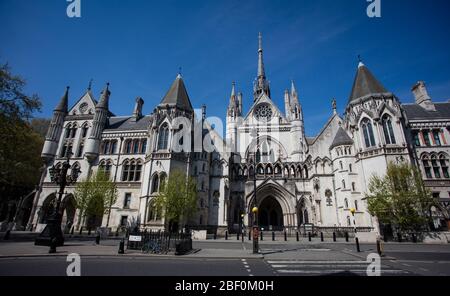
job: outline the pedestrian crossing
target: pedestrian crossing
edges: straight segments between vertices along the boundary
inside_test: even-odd
[[[314,261],[310,260],[306,261],[294,260],[268,260],[267,262],[275,271],[279,275],[302,275],[306,276],[321,275],[344,275],[367,276],[369,269],[369,274],[373,274],[373,269],[370,269],[368,261]],[[410,274],[408,271],[394,268],[381,264],[380,276],[398,276]]]

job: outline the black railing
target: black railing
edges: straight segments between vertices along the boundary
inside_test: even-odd
[[[141,250],[147,253],[166,254],[170,252],[174,252],[177,254],[183,254],[192,250],[192,239],[191,232],[170,232],[158,230],[159,231],[151,230],[145,230],[143,231],[134,231],[127,236],[127,249],[136,250]]]

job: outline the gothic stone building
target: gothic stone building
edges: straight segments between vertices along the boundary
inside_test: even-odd
[[[85,94],[68,109],[68,89],[55,109],[42,154],[46,167],[42,176],[42,186],[35,196],[31,222],[37,231],[42,230],[54,204],[57,188],[50,180],[48,167],[61,165],[68,151],[73,151],[71,166],[81,168],[81,180],[90,172],[101,169],[108,173],[118,187],[118,198],[110,214],[103,217],[78,217],[73,193],[75,186],[69,186],[62,202],[63,222],[66,231],[77,224],[115,228],[136,223],[148,228],[162,228],[168,223],[152,204],[153,198],[158,195],[162,184],[174,169],[181,169],[197,180],[198,200],[198,212],[187,224],[232,231],[236,231],[240,225],[251,225],[254,219],[251,209],[258,205],[258,224],[266,230],[293,229],[310,224],[320,227],[363,227],[376,233],[380,230],[376,218],[368,214],[365,196],[372,174],[383,175],[389,162],[411,162],[420,167],[427,186],[440,201],[440,207],[431,209],[437,228],[444,226],[448,220],[450,181],[448,169],[449,152],[450,103],[432,103],[423,83],[419,82],[413,89],[416,100],[414,104],[401,104],[398,98],[381,84],[363,63],[359,63],[348,102],[343,116],[337,113],[335,100],[329,118],[319,133],[312,137],[305,135],[305,125],[300,95],[292,81],[290,89],[284,92],[284,111],[273,102],[270,86],[265,74],[261,36],[259,40],[257,71],[250,110],[243,112],[243,94],[236,92],[234,82],[226,111],[226,128],[224,140],[206,121],[205,107],[198,118],[194,111],[181,75],[177,77],[161,101],[149,115],[142,114],[143,99],[137,97],[132,116],[115,116],[109,109],[110,90],[107,85],[97,102],[89,87]],[[196,150],[187,149],[177,153],[172,147],[181,140],[177,135],[181,127],[175,120],[181,116],[194,126],[199,126],[202,139],[206,138],[220,150],[205,150],[202,143]],[[182,142],[194,143],[195,131],[190,141]],[[356,210],[354,218],[351,213],[352,208]]]

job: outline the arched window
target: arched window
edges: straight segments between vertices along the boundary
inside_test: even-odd
[[[440,179],[441,177],[440,168],[438,163],[437,158],[434,154],[431,158],[431,161],[435,178]]]
[[[138,154],[139,152],[139,141],[140,140],[136,139],[134,140],[133,141],[133,154]]]
[[[147,139],[143,139],[141,145],[141,152],[142,154],[146,153],[147,145]]]
[[[440,155],[439,160],[440,158],[440,163],[443,174],[443,177],[448,179],[449,177],[450,179],[448,165],[448,160],[446,156],[444,155]]]
[[[71,136],[71,138],[75,138],[77,130],[77,128],[76,124],[74,124],[71,130],[70,138]]]
[[[142,169],[142,164],[140,160],[139,159],[136,163],[135,175],[134,176],[134,181],[140,181]]]
[[[127,160],[123,162],[122,180],[123,181],[128,181],[130,172],[130,164],[128,160]]]
[[[82,130],[82,138],[86,138],[87,137],[87,133],[89,128],[87,123],[83,125]]]
[[[105,160],[101,162],[99,166],[99,170],[103,172],[106,176],[110,177],[111,173],[112,164],[110,160],[106,161]]]
[[[422,159],[422,162],[423,164],[426,177],[426,178],[430,179],[434,178],[432,176],[430,164],[428,156],[424,156]]]
[[[386,115],[383,116],[382,121],[383,130],[386,143],[387,144],[396,144],[395,138],[392,125],[392,121],[390,116],[386,114]]]
[[[130,163],[130,168],[129,172],[128,181],[133,181],[135,177],[136,165],[136,163],[133,159]]]
[[[155,174],[152,180],[152,188],[151,193],[153,193],[158,192],[159,186],[159,179],[157,174]]]
[[[127,154],[131,154],[132,148],[132,142],[129,138],[127,141],[126,139],[125,146],[125,153]]]
[[[162,173],[160,177],[159,186],[159,191],[163,191],[166,183],[166,174]]]
[[[78,148],[77,155],[75,156],[80,157],[84,156],[83,155],[84,147],[84,141],[81,141]]]
[[[117,140],[113,140],[112,142],[111,140],[110,154],[114,154],[116,151],[117,144]]]
[[[440,134],[440,130],[433,130],[432,132],[434,141],[435,143],[435,145],[440,146],[441,146]]]
[[[67,138],[69,138],[71,133],[71,124],[68,124],[66,128],[64,137]]]
[[[167,124],[164,124],[160,129],[159,133],[158,142],[158,150],[166,150],[168,147],[168,141],[169,133],[169,129]]]
[[[103,154],[109,154],[110,150],[110,142],[109,140],[105,140],[103,143]]]
[[[259,149],[258,149],[256,153],[256,163],[260,163],[261,161],[261,153]]]
[[[361,123],[361,127],[363,132],[364,140],[366,148],[374,147],[375,146],[375,142],[372,125],[371,121],[369,119],[365,118]]]
[[[304,209],[303,215],[304,223],[307,224],[309,223],[309,217],[307,209]]]
[[[156,221],[161,220],[161,209],[159,208],[154,200],[152,200],[149,202],[148,209],[148,213],[147,222]]]
[[[348,203],[348,199],[346,197],[344,200],[344,208],[347,209],[348,209],[349,205]]]

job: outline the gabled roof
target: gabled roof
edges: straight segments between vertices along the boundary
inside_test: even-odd
[[[339,128],[331,145],[330,144],[330,149],[332,149],[335,147],[342,145],[352,145],[353,143],[353,141],[348,135],[342,127],[339,127]]]
[[[178,75],[168,91],[161,101],[160,105],[165,105],[167,104],[172,106],[176,106],[183,109],[188,110],[193,110],[187,91],[181,75]]]
[[[348,103],[370,94],[389,93],[384,87],[375,77],[365,65],[361,62],[360,62],[354,81],[350,97]]]
[[[257,99],[256,99],[251,107],[247,113],[244,119],[244,121],[246,121],[254,111],[255,107],[261,103],[266,103],[270,105],[271,105],[275,112],[273,113],[276,114],[277,114],[283,118],[283,120],[287,120],[286,119],[284,115],[279,109],[277,106],[266,93],[262,92]]]
[[[434,103],[436,111],[431,111],[424,108],[417,104],[402,104],[402,108],[405,110],[408,120],[427,120],[446,119],[450,119],[450,103],[446,102],[440,103]]]
[[[112,131],[138,131],[147,130],[150,123],[151,116],[149,115],[136,120],[131,116],[121,117],[111,117],[109,118],[109,122],[106,128],[105,127],[105,132]]]

